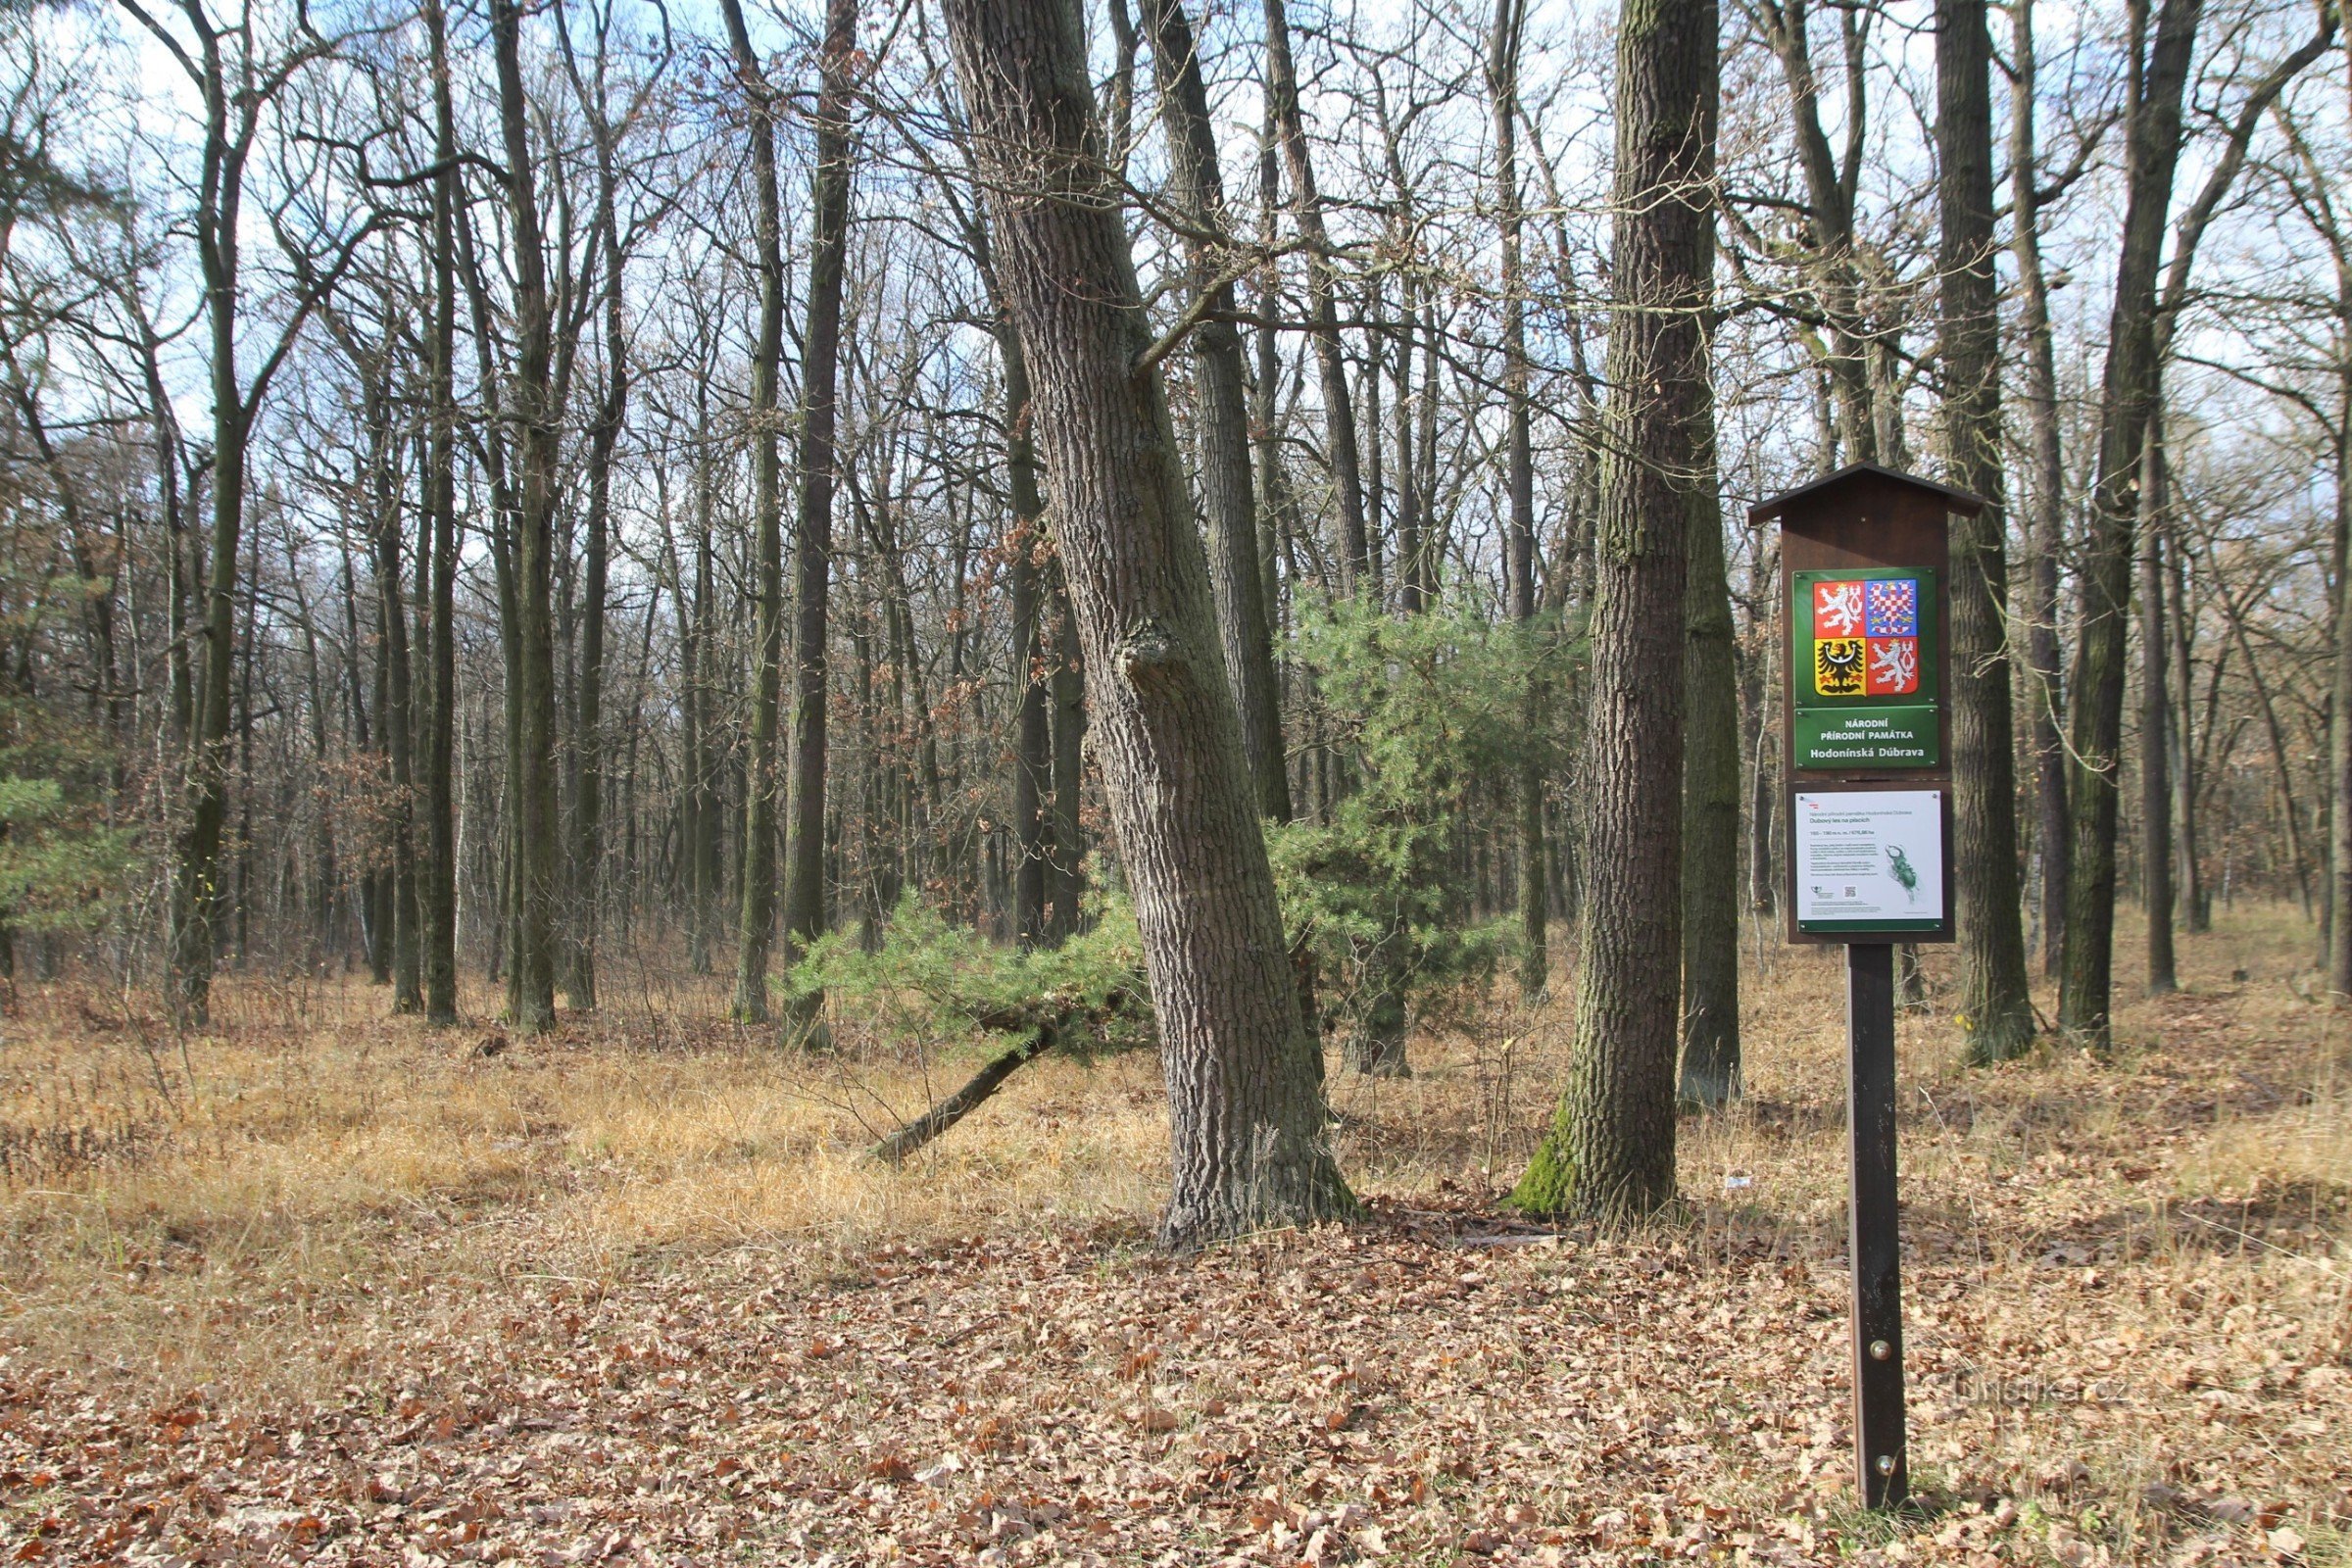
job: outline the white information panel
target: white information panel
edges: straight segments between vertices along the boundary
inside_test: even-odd
[[[1825,791],[1796,793],[1793,821],[1798,927],[1812,932],[1927,931],[1940,929],[1944,907],[1942,791]]]

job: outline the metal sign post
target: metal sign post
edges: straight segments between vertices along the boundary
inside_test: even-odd
[[[1787,939],[1796,943],[1846,946],[1853,1428],[1858,1491],[1870,1508],[1892,1507],[1907,1496],[1896,1153],[1895,944],[1952,941],[1949,742],[1948,516],[1982,510],[1980,498],[1913,476],[1861,464],[1752,507],[1751,520],[1779,520],[1786,622],[1783,747]]]

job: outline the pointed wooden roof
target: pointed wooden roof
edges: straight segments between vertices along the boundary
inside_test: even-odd
[[[1888,481],[1940,495],[1952,510],[1974,514],[1984,510],[1987,502],[1973,493],[1914,474],[1859,462],[1805,484],[1753,504],[1748,510],[1749,519],[1758,521],[1779,515],[1795,504],[1824,501],[1834,492],[1864,480]]]

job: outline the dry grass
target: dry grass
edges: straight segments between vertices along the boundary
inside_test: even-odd
[[[604,1016],[532,1044],[381,1018],[381,994],[358,985],[223,984],[217,1030],[182,1040],[123,1001],[72,984],[27,989],[0,1051],[0,1378],[20,1390],[72,1368],[74,1388],[166,1403],[196,1388],[219,1407],[317,1409],[354,1389],[402,1386],[416,1344],[466,1342],[537,1303],[673,1281],[721,1294],[748,1270],[769,1291],[819,1290],[885,1249],[989,1247],[992,1259],[1088,1237],[1137,1238],[1162,1196],[1166,1137],[1153,1062],[1038,1063],[902,1175],[860,1164],[865,1147],[969,1070],[963,1055],[891,1053],[847,1027],[840,1056],[809,1061],[716,1021],[717,992],[636,967]],[[2352,1514],[2352,1056],[2344,1020],[2309,1000],[2307,925],[2265,907],[2184,942],[2182,994],[2127,1005],[2111,1061],[2060,1051],[1985,1073],[1960,1065],[1958,1030],[1931,1009],[1901,1023],[1916,1469],[1950,1497],[2007,1498],[2011,1521],[1961,1538],[1932,1521],[1895,1542],[1932,1555],[2052,1553],[2065,1562],[2282,1551],[2342,1562]],[[1739,1378],[1740,1302],[1764,1260],[1834,1304],[1844,1238],[1838,956],[1772,948],[1748,973],[1746,1102],[1727,1115],[1684,1120],[1680,1159],[1690,1214],[1630,1244],[1700,1273],[1692,1289],[1722,1302],[1722,1352]],[[1529,1013],[1498,1006],[1465,1029],[1418,1042],[1411,1081],[1331,1080],[1345,1163],[1393,1223],[1471,1230],[1533,1145],[1558,1079],[1568,1018],[1562,1002]],[[1837,1475],[1834,1397],[1821,1430],[1709,1482],[1711,1505],[1785,1512],[1789,1475]],[[1598,1265],[1519,1248],[1494,1250],[1497,1269],[1539,1294]],[[1857,1524],[1819,1536],[1826,1552],[1886,1544]],[[1539,1549],[1542,1535],[1497,1526],[1498,1550]],[[1589,1496],[1584,1540],[1613,1551]],[[2137,992],[2130,931],[2118,995]],[[1671,1411],[1677,1388],[1633,1382]],[[997,1290],[984,1262],[965,1283]]]

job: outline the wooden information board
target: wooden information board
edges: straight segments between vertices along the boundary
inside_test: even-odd
[[[1791,944],[1857,943],[1877,935],[1902,942],[1950,942],[1954,931],[1949,878],[1950,692],[1948,590],[1950,513],[1975,513],[1983,503],[1966,492],[1874,466],[1857,465],[1751,507],[1752,521],[1778,520],[1781,530],[1783,836],[1785,935]],[[1932,854],[1916,841],[1917,802],[1878,808],[1855,797],[1882,793],[1937,797]],[[1837,843],[1808,831],[1830,810],[1844,818]]]
[[[1949,516],[1983,509],[1979,497],[1914,476],[1860,464],[1751,507],[1750,519],[1781,524],[1782,714],[1786,937],[1792,944],[1844,944],[1847,956],[1849,1198],[1854,1451],[1858,1492],[1869,1507],[1893,1507],[1907,1496],[1897,1189],[1893,943],[1950,942],[1954,935],[1951,856]]]

